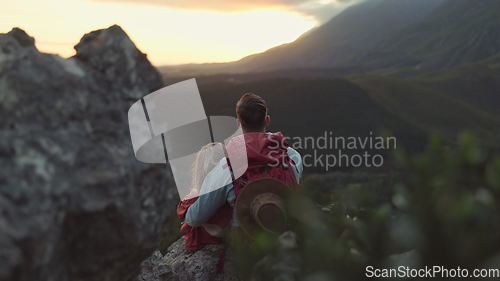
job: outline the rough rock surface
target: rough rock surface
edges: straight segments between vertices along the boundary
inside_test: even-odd
[[[215,270],[221,254],[224,250],[222,245],[209,245],[198,251],[194,252],[190,252],[185,249],[182,237],[170,246],[164,256],[158,250],[141,264],[141,272],[136,281],[239,281],[232,271],[229,264],[225,264],[225,269],[223,274],[218,274]]]
[[[231,266],[231,254],[226,254],[224,269],[224,273],[217,275],[216,268],[220,255],[224,250],[222,245],[209,245],[196,252],[188,252],[183,245],[183,238],[180,238],[169,247],[165,255],[161,255],[160,251],[156,251],[147,259],[141,265],[141,271],[136,281],[239,281],[238,275]],[[297,251],[297,238],[294,232],[288,231],[279,236],[278,241],[279,246],[274,253],[267,255],[257,262],[253,268],[251,281],[264,281],[275,280],[292,281],[299,280],[300,273],[300,257]],[[319,276],[311,276],[310,280],[329,280]]]
[[[165,166],[138,163],[134,158],[128,130],[127,110],[135,99],[163,86],[160,75],[147,59],[134,45],[119,26],[112,27],[87,34],[76,47],[77,53],[73,58],[65,59],[55,55],[40,53],[34,45],[34,39],[18,28],[0,36],[0,167],[0,280],[131,280],[136,278],[140,263],[158,247],[158,235],[169,215],[174,214],[175,203],[178,199],[171,176]]]

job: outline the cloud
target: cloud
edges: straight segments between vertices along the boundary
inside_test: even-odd
[[[318,22],[323,23],[329,20],[347,7],[351,5],[356,4],[365,0],[311,0],[307,1],[304,1],[292,7],[295,10],[305,15],[311,16],[315,18]]]
[[[141,4],[149,4],[166,6],[177,9],[192,10],[201,10],[225,12],[235,12],[270,9],[284,9],[302,13],[302,14],[315,17],[318,21],[323,22],[332,17],[347,6],[355,2],[359,2],[361,0],[201,0],[140,0],[94,0],[92,1],[113,2],[131,2]]]

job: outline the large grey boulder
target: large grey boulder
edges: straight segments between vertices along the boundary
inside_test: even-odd
[[[77,53],[73,58],[65,59],[55,55],[40,53],[34,45],[34,40],[23,31],[16,28],[5,34],[0,34],[0,143],[0,274],[0,280],[130,280],[136,278],[140,262],[158,248],[158,237],[163,225],[175,211],[175,204],[178,199],[171,176],[165,166],[142,164],[135,160],[128,131],[127,110],[136,99],[163,86],[160,75],[143,54],[138,50],[120,27],[113,26],[107,29],[95,31],[84,36],[76,47]]]
[[[75,57],[78,61],[82,62],[88,67],[102,74],[100,78],[104,78],[105,82],[110,82],[109,87],[119,89],[126,89],[125,94],[137,99],[144,95],[144,89],[148,93],[160,88],[161,84],[159,74],[155,68],[151,66],[146,54],[140,52],[122,29],[115,24],[107,29],[93,31],[85,35],[75,47],[77,53]]]

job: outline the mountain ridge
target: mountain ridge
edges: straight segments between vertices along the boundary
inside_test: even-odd
[[[227,73],[268,73],[292,71],[296,72],[300,69],[309,69],[318,74],[322,68],[335,76],[340,77],[356,74],[373,73],[385,75],[410,76],[485,59],[500,52],[500,1],[494,0],[428,0],[424,1],[406,0],[402,1],[390,0],[373,0],[350,7],[325,24],[302,36],[295,41],[272,48],[266,52],[250,55],[236,62],[198,65],[194,64],[177,66],[159,67],[162,72],[168,71],[171,76],[198,76]],[[406,13],[421,11],[408,17]],[[382,17],[386,20],[380,23],[378,19]]]
[[[445,0],[372,0],[356,4],[348,8],[324,24],[303,34],[295,41],[277,46],[260,53],[252,54],[234,62],[224,63],[190,64],[178,66],[168,66],[160,67],[161,71],[166,71],[176,76],[176,72],[196,74],[209,74],[229,72],[234,73],[240,73],[272,71],[281,69],[335,67],[344,66],[349,58],[354,58],[357,53],[373,45],[380,39],[403,27],[407,26],[416,22]],[[337,61],[335,65],[330,64],[331,60]]]

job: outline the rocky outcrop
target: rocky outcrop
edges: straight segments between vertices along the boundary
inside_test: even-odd
[[[119,26],[115,25],[107,29],[94,31],[85,35],[75,47],[76,53],[75,58],[91,69],[101,73],[104,82],[111,82],[108,86],[114,89],[127,89],[126,95],[138,99],[144,95],[144,90],[148,93],[153,91],[161,87],[159,75],[156,69],[152,67],[145,54],[139,51],[125,33]]]
[[[167,253],[163,256],[159,251],[155,251],[152,256],[143,262],[140,275],[138,277],[138,281],[208,281],[216,279],[216,267],[218,259],[223,250],[222,245],[210,245],[199,251],[190,253],[184,247],[182,237],[175,242],[168,248]]]
[[[55,55],[41,53],[36,49],[33,38],[17,27],[7,34],[0,34],[0,159],[0,218],[0,280],[131,280],[136,278],[140,262],[158,248],[158,235],[169,215],[174,214],[175,203],[178,199],[171,176],[166,167],[140,163],[134,158],[128,130],[127,111],[130,104],[140,97],[163,86],[160,75],[143,54],[138,50],[120,27],[114,26],[107,29],[95,31],[85,35],[76,47],[77,54],[68,60]]]
[[[240,281],[239,277],[232,264],[231,250],[226,251],[224,268],[223,273],[217,273],[216,268],[222,253],[225,251],[223,245],[209,245],[195,252],[190,252],[186,250],[183,244],[184,240],[180,238],[169,247],[165,255],[161,255],[160,251],[156,251],[147,259],[141,265],[141,271],[136,281]],[[293,281],[300,280],[300,266],[301,262],[297,247],[297,238],[295,233],[291,231],[287,231],[278,237],[278,246],[275,251],[268,254],[258,261],[254,266],[252,270],[252,275],[250,280],[257,281],[280,280]],[[318,277],[309,280],[329,280]]]
[[[169,247],[165,255],[161,255],[160,251],[156,251],[147,259],[141,264],[141,271],[136,281],[239,281],[229,264],[224,265],[224,273],[217,273],[217,266],[225,248],[221,245],[208,245],[201,249],[195,252],[190,252],[185,249],[183,238],[180,238]]]

